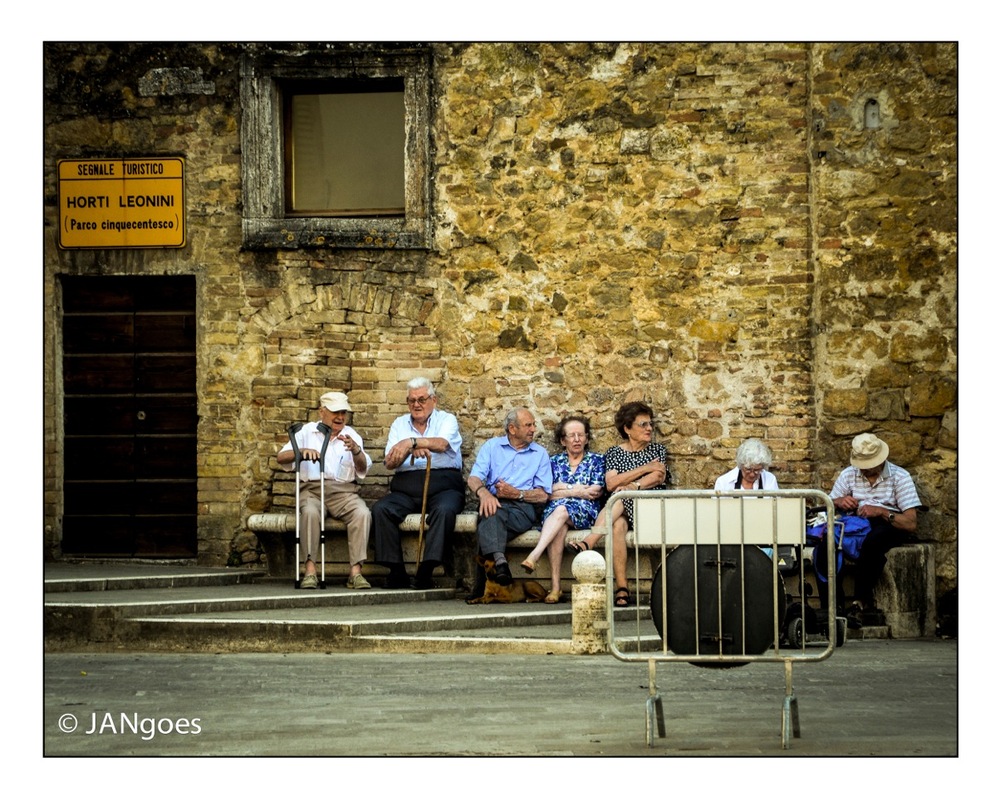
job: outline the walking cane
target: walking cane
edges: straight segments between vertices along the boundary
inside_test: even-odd
[[[417,563],[418,569],[421,563],[423,551],[423,539],[425,527],[425,518],[429,483],[431,472],[431,454],[428,450],[426,457],[426,467],[422,499],[419,530],[418,540]]]

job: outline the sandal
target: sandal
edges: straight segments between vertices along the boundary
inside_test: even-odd
[[[521,563],[521,567],[529,574],[533,573],[537,565],[534,561],[528,558]]]
[[[544,599],[544,603],[549,604],[556,604],[562,602],[563,594],[562,590],[558,589],[553,589],[548,593]]]
[[[590,545],[584,540],[572,541],[566,543],[565,548],[568,552],[580,553],[591,549]]]
[[[631,603],[631,597],[629,589],[625,586],[620,588],[616,588],[614,594],[614,605],[617,607],[628,607]]]

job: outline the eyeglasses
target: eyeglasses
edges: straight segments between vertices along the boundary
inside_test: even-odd
[[[742,468],[743,473],[756,473],[758,474],[765,470],[765,466],[759,465],[757,466],[747,466]]]
[[[586,439],[588,434],[584,433],[571,433],[563,435],[564,439]]]
[[[423,397],[409,398],[409,396],[406,400],[407,405],[410,406],[418,405],[423,406],[435,397],[429,396],[421,396]]]
[[[640,422],[635,425],[642,429],[652,429],[654,426],[653,422],[649,421],[644,422]]]

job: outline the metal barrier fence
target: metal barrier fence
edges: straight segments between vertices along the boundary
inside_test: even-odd
[[[661,695],[656,690],[656,664],[665,661],[724,668],[759,662],[782,664],[786,675],[781,725],[782,748],[789,749],[791,737],[800,737],[798,705],[792,682],[792,664],[823,661],[846,636],[846,625],[830,610],[825,623],[825,645],[821,633],[810,636],[804,624],[808,608],[805,566],[801,552],[806,543],[806,508],[825,511],[828,572],[825,585],[829,607],[835,607],[834,507],[828,495],[818,490],[747,491],[740,490],[617,491],[608,499],[606,535],[609,643],[612,654],[622,661],[646,661],[649,667],[649,695],[646,705],[647,746],[653,747],[654,721],[659,737],[666,735]],[[634,606],[615,608],[615,569],[612,516],[615,503],[632,499],[634,526],[619,542],[619,552],[633,552],[631,568],[623,562]],[[786,592],[783,571],[791,578],[797,576],[800,605]],[[649,566],[649,605],[639,599],[645,566]]]

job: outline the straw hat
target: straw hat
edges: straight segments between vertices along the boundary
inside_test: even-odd
[[[889,448],[886,443],[871,433],[864,433],[855,437],[852,443],[852,452],[850,460],[851,464],[860,469],[869,469],[877,466],[888,460]]]

